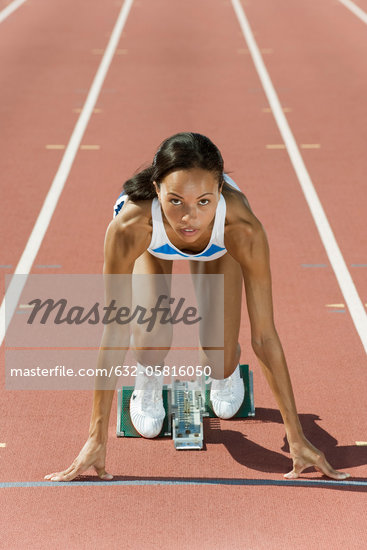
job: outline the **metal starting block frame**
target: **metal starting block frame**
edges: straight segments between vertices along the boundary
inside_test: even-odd
[[[204,439],[203,424],[203,417],[216,417],[210,403],[210,388],[203,378],[192,381],[183,381],[176,379],[171,386],[163,385],[163,403],[166,413],[161,433],[157,437],[172,437],[176,450],[199,450],[203,448]],[[129,403],[134,387],[128,386],[118,390],[117,415],[117,428],[116,432],[118,437],[141,437],[132,424],[129,409]],[[248,365],[240,365],[240,372],[245,388],[245,395],[243,403],[234,418],[242,418],[255,416],[253,389],[253,374]]]

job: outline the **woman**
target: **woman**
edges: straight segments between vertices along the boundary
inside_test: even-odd
[[[239,376],[240,348],[238,342],[240,323],[242,282],[245,286],[247,304],[251,327],[252,346],[278,404],[284,423],[294,467],[285,477],[297,478],[304,469],[313,466],[325,475],[338,480],[348,478],[349,474],[338,472],[330,466],[322,452],[318,451],[304,436],[297,413],[287,365],[279,338],[274,326],[268,244],[264,230],[252,212],[245,197],[231,179],[223,173],[223,159],[216,146],[206,137],[195,133],[179,133],[164,141],[155,156],[152,166],[139,173],[125,183],[123,192],[115,206],[115,215],[106,232],[104,274],[159,274],[170,277],[173,259],[189,259],[191,272],[197,275],[224,274],[224,354],[221,374],[211,351],[203,348],[201,353],[213,366],[211,400],[216,414],[222,418],[230,418],[238,411],[243,399],[243,384]],[[149,376],[144,366],[163,363],[166,351],[160,347],[152,355],[143,350],[137,351],[139,361],[135,387],[130,404],[131,418],[138,431],[146,437],[154,437],[160,432],[165,414],[162,401],[162,376]],[[89,437],[80,453],[68,469],[44,477],[56,481],[69,481],[93,465],[100,479],[113,479],[105,470],[105,460],[109,418],[114,389],[95,389]],[[99,367],[115,364],[118,356],[121,365],[121,350],[117,356],[116,347],[129,347],[130,335],[124,326],[118,333],[107,325],[104,332],[98,362]],[[147,347],[145,337],[135,329],[134,342],[136,349]],[[106,301],[118,294],[112,283],[106,283]],[[131,285],[124,285],[123,303],[131,302]],[[206,295],[199,276],[196,290],[199,298]],[[154,295],[154,289],[147,288],[148,299]]]

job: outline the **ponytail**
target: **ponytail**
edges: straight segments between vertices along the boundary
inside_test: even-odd
[[[136,174],[124,183],[123,189],[132,201],[136,201],[153,199],[157,196],[155,189],[153,185],[153,180],[154,166],[152,165]]]

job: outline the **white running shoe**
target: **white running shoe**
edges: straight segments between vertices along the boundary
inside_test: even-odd
[[[154,374],[150,376],[147,375],[144,367],[138,363],[137,366],[138,367],[134,390],[130,400],[130,416],[133,425],[140,435],[146,438],[153,438],[159,435],[162,429],[165,416],[165,410],[163,404],[162,392],[163,380],[163,374],[159,376]]]
[[[243,402],[245,393],[244,382],[240,375],[239,364],[232,375],[222,380],[212,380],[210,395],[210,399],[212,404],[213,410],[217,417],[224,419],[230,419],[238,412]]]

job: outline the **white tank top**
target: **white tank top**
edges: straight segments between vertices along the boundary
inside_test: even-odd
[[[152,236],[150,244],[147,250],[151,254],[159,258],[169,260],[178,260],[187,259],[199,261],[209,261],[214,260],[222,256],[227,252],[224,243],[224,231],[226,212],[226,203],[222,193],[217,206],[214,223],[210,239],[206,248],[201,252],[197,254],[190,254],[183,252],[174,246],[170,241],[165,231],[160,204],[157,198],[153,198],[151,207],[152,219]],[[127,198],[127,195],[122,193],[115,203],[114,210],[115,217],[121,209]],[[224,180],[235,189],[240,190],[233,180],[226,174],[224,174]]]

